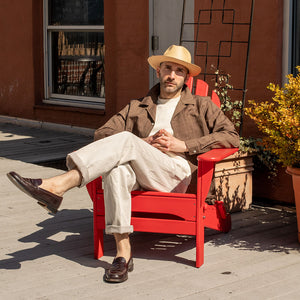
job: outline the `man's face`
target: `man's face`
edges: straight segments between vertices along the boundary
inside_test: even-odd
[[[187,68],[179,64],[171,62],[163,62],[157,70],[157,76],[160,82],[160,97],[165,99],[169,99],[174,98],[180,95],[183,85],[187,81],[189,77]]]

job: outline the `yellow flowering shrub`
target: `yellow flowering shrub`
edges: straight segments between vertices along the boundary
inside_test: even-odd
[[[268,89],[275,93],[271,102],[267,102],[257,103],[253,100],[249,101],[250,107],[245,109],[245,113],[255,121],[260,131],[264,133],[263,142],[265,147],[277,156],[279,162],[286,166],[300,167],[300,73],[300,66],[297,66],[298,74],[295,78],[292,74],[287,75],[288,82],[283,87],[270,83]]]

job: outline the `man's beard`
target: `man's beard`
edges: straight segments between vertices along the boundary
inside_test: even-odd
[[[163,88],[164,86],[164,91],[167,93],[171,94],[176,93],[183,88],[184,84],[185,81],[184,81],[180,84],[179,85],[175,83],[171,86],[167,86],[167,83],[169,83],[173,84],[173,82],[172,80],[168,80],[168,79],[164,81],[163,80],[162,78],[158,79],[160,80],[160,84]]]

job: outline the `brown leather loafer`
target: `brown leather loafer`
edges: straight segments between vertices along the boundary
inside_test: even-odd
[[[110,268],[106,270],[105,271],[104,280],[107,282],[116,283],[120,283],[126,281],[128,278],[128,272],[134,271],[133,270],[133,261],[132,256],[129,260],[127,264],[126,261],[124,257],[118,257],[114,259],[112,264]]]
[[[43,180],[39,179],[23,178],[18,174],[14,172],[7,173],[7,176],[11,182],[22,191],[31,197],[37,200],[40,205],[51,213],[55,214],[61,203],[63,198],[39,187],[41,184]]]

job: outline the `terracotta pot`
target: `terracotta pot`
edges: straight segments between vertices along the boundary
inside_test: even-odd
[[[297,168],[287,167],[287,173],[291,175],[292,175],[293,185],[295,200],[296,209],[297,215],[298,233],[298,240],[300,243],[300,168]]]

